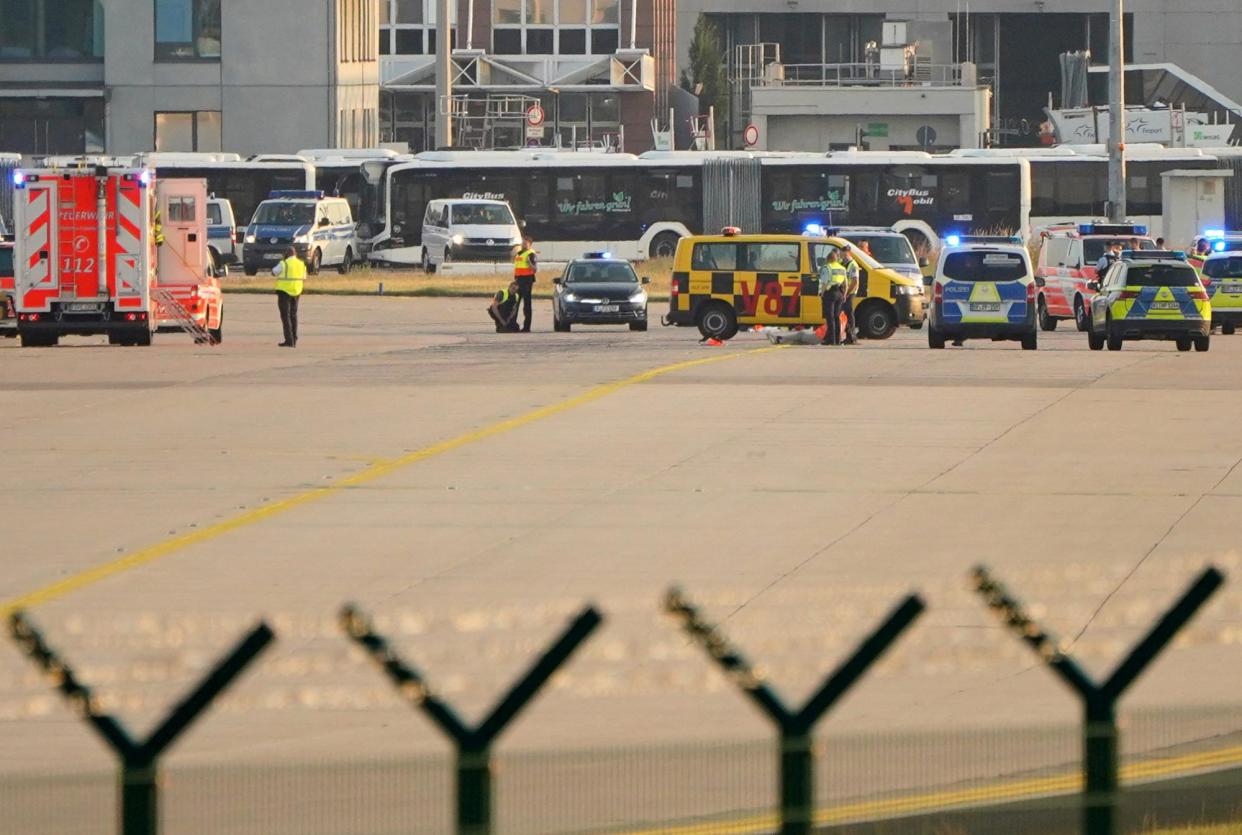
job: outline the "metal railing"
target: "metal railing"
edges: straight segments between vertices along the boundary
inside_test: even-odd
[[[815,795],[826,790],[815,777],[818,752],[812,736],[817,723],[902,636],[926,608],[918,594],[907,595],[799,707],[790,707],[765,680],[762,668],[751,664],[678,588],[669,589],[661,607],[768,718],[777,732],[774,763],[779,795],[777,815],[748,813],[741,821],[702,821],[698,828],[644,831],[711,832],[780,832],[784,835],[808,835],[852,813],[857,819],[890,818],[917,807],[908,801],[858,803],[846,811],[818,809]],[[1080,773],[1037,775],[1007,796],[1080,794],[1081,832],[1085,835],[1113,835],[1121,831],[1119,816],[1130,790],[1123,791],[1117,704],[1128,688],[1226,580],[1216,568],[1205,569],[1106,678],[1097,681],[1071,656],[1071,646],[1052,637],[983,565],[972,570],[973,586],[986,604],[1082,702]],[[455,779],[446,785],[433,780],[441,797],[451,795],[447,820],[434,824],[434,808],[383,831],[450,831],[471,835],[490,835],[494,830],[495,795],[507,791],[497,770],[496,739],[603,622],[603,615],[590,605],[573,618],[558,637],[476,725],[467,724],[416,668],[406,663],[359,609],[346,605],[338,615],[342,638],[359,646],[389,678],[404,701],[425,713],[450,741]],[[162,829],[160,759],[189,726],[225,691],[277,636],[264,622],[255,626],[145,738],[136,738],[117,718],[103,711],[94,693],[23,612],[13,613],[8,626],[15,643],[117,756],[116,831],[122,835],[154,835]],[[618,790],[595,757],[565,763],[558,779],[577,780],[578,791],[553,802],[570,804],[590,791],[603,795],[591,807],[613,800]],[[399,772],[390,772],[387,786],[368,781],[378,803],[404,808],[411,793],[427,795],[425,774],[403,791]],[[1197,751],[1187,758],[1188,770],[1230,766],[1241,774],[1242,748],[1230,754]],[[199,824],[245,794],[244,779],[235,788],[214,792],[215,801],[198,812]],[[994,803],[998,795],[967,790],[945,793],[947,806]],[[66,786],[47,807],[86,800],[91,788]],[[555,809],[538,809],[532,831],[549,832]],[[704,761],[720,760],[724,749],[693,764],[672,765],[678,774],[697,774]],[[265,825],[267,833],[306,830],[285,822]],[[772,773],[754,772],[740,782],[771,779]],[[696,790],[721,790],[709,777]],[[612,824],[591,831],[625,831]],[[0,778],[0,800],[6,795],[5,781]],[[513,789],[534,791],[530,782]],[[0,831],[9,822],[0,811]],[[867,773],[850,777],[866,783]]]
[[[961,65],[955,64],[931,64],[914,60],[907,69],[885,69],[877,62],[821,64],[770,64],[759,78],[753,82],[757,86],[850,87],[859,86],[882,87],[958,87],[962,85]]]

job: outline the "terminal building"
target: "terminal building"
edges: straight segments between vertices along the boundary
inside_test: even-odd
[[[857,144],[875,149],[939,149],[956,146],[1037,145],[1049,95],[1060,92],[1060,53],[1089,50],[1096,66],[1108,63],[1109,0],[919,0],[789,0],[773,5],[749,0],[678,0],[679,66],[689,61],[690,34],[700,13],[716,25],[727,57],[731,95],[727,104],[729,135],[720,137],[719,145],[787,150],[828,150]],[[1129,105],[1184,105],[1232,122],[1242,121],[1242,73],[1238,72],[1237,48],[1242,42],[1242,4],[1213,0],[1127,0],[1124,22]],[[1104,104],[1106,73],[1091,73],[1092,99]]]
[[[176,151],[288,152],[307,147],[370,147],[378,144],[379,0],[331,0],[315,3],[230,2],[203,0],[0,0],[0,150],[28,155]]]
[[[676,0],[451,0],[454,96],[451,102],[437,102],[435,91],[436,0],[381,0],[381,136],[384,141],[403,144],[414,153],[434,147],[435,125],[442,111],[453,113],[455,146],[497,148],[529,145],[607,148],[637,153],[654,148],[652,119],[667,131],[670,107],[690,115],[694,101],[676,89]],[[543,123],[530,126],[525,117],[536,103],[543,116]]]

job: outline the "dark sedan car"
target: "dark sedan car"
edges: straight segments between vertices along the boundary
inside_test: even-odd
[[[554,330],[568,332],[573,324],[627,324],[632,331],[647,331],[647,294],[644,286],[650,282],[648,278],[639,279],[630,263],[626,260],[613,258],[606,253],[589,253],[582,258],[567,263],[563,277],[554,280],[553,310]]]

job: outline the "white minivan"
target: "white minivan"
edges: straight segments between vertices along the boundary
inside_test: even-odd
[[[424,215],[421,238],[421,262],[425,272],[432,273],[445,262],[499,262],[512,260],[521,244],[522,233],[510,207],[504,200],[463,199],[437,199],[429,202]]]

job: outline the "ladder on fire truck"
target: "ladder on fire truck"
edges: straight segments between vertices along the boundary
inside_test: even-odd
[[[196,344],[204,344],[213,346],[218,344],[207,329],[198,323],[175,296],[167,289],[160,286],[151,291],[156,300],[164,311],[172,317],[181,330],[193,337]]]

